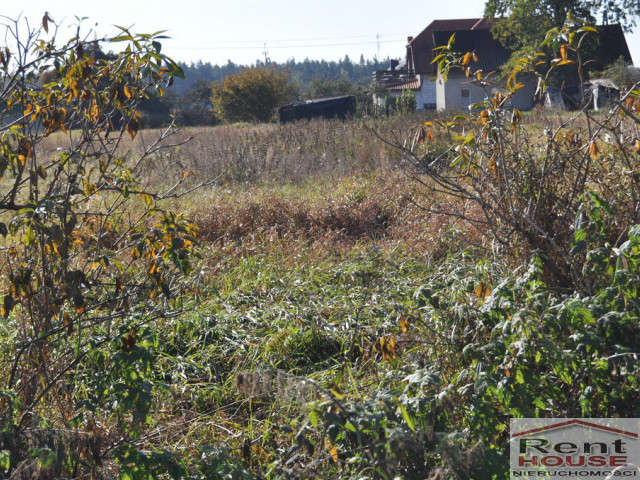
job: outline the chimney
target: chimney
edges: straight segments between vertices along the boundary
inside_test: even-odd
[[[396,68],[399,64],[399,60],[391,59],[390,62],[390,71],[395,71]]]
[[[406,67],[405,67],[412,75],[414,71],[413,52],[411,44],[414,38],[413,36],[409,36],[408,38],[407,36],[406,58]]]

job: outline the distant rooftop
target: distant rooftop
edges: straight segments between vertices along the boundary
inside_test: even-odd
[[[492,22],[482,18],[469,18],[467,19],[455,19],[435,20],[416,36],[410,39],[407,48],[407,68],[414,71],[417,74],[436,74],[437,68],[431,64],[434,57],[433,50],[436,46],[434,39],[434,32],[472,31],[481,30],[487,31],[491,29]]]
[[[435,20],[415,37],[409,37],[407,46],[406,69],[422,75],[435,75],[437,71],[437,66],[431,63],[435,55],[433,49],[438,46],[446,45],[452,34],[456,33],[455,48],[458,52],[476,51],[480,62],[473,67],[481,69],[486,73],[496,70],[509,59],[511,52],[494,39],[490,31],[493,21],[482,18],[463,19]],[[619,24],[598,26],[599,41],[594,60],[601,69],[607,64],[611,63],[621,57],[628,63],[632,62],[630,52],[622,29]]]

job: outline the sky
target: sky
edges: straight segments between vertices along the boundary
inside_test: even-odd
[[[171,38],[162,41],[164,52],[175,60],[188,63],[201,61],[225,65],[229,60],[236,64],[249,65],[266,58],[278,62],[309,59],[339,60],[347,56],[357,62],[362,54],[367,59],[404,58],[407,37],[416,35],[435,19],[481,17],[484,9],[484,0],[315,0],[311,2],[302,0],[58,0],[27,0],[22,2],[4,2],[0,14],[13,20],[19,16],[28,19],[32,26],[38,26],[46,10],[57,24],[61,24],[61,39],[68,30],[68,39],[74,35],[75,17],[89,17],[82,22],[86,31],[93,29],[99,36],[117,34],[115,25],[126,27],[137,33],[150,33],[165,29]],[[627,41],[635,64],[640,66],[640,27],[632,34],[627,34]]]

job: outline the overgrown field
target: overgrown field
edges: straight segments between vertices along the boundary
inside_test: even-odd
[[[108,43],[121,52],[98,59],[88,52],[97,45],[78,36],[58,45],[51,18],[47,13],[34,31],[8,19],[5,31],[15,50],[0,53],[0,293],[0,478],[19,479],[453,479],[502,480],[508,473],[509,419],[516,417],[639,417],[640,285],[640,83],[603,111],[522,113],[508,106],[520,72],[543,75],[525,58],[501,91],[469,65],[475,55],[444,48],[440,69],[463,67],[473,83],[486,91],[486,100],[469,111],[378,119],[197,129],[144,131],[139,106],[152,92],[162,93],[183,71],[161,52],[162,32],[135,35],[123,27]],[[549,66],[581,66],[580,39],[596,30],[569,26],[549,32],[561,55]]]
[[[534,220],[546,232],[536,238],[528,228],[503,228],[497,207],[487,213],[491,187],[466,155],[461,179],[433,162],[462,162],[455,142],[472,151],[467,132],[479,126],[471,120],[448,124],[420,117],[380,120],[184,130],[166,140],[174,145],[145,157],[143,186],[150,189],[216,178],[216,183],[166,201],[196,224],[199,260],[189,267],[190,283],[167,295],[166,305],[151,318],[130,309],[132,320],[86,326],[82,337],[66,322],[62,327],[80,348],[93,345],[81,361],[57,372],[54,350],[14,350],[25,343],[17,314],[2,321],[2,383],[18,385],[5,391],[1,406],[19,412],[32,397],[29,375],[56,371],[64,381],[53,382],[20,420],[20,436],[4,425],[0,465],[13,478],[89,477],[158,478],[506,478],[510,417],[637,417],[639,385],[638,263],[640,259],[640,227],[636,227],[636,187],[621,180],[637,164],[638,154],[620,144],[589,151],[586,130],[567,114],[527,115],[521,125],[505,133],[504,145],[553,164],[546,178],[557,183],[535,193],[548,196]],[[594,174],[587,179],[584,194],[558,187],[574,167],[581,150],[592,161],[591,172],[605,167],[617,175],[615,182]],[[484,195],[480,203],[466,190],[447,194],[441,183],[454,178]],[[570,251],[571,262],[562,265],[563,253],[549,245],[550,233],[563,220],[567,231],[552,240]],[[143,132],[134,141],[121,144],[123,158],[135,155],[152,132]],[[532,186],[515,182],[514,201],[523,202]],[[19,353],[39,365],[36,373],[14,361]],[[51,136],[39,148],[54,151],[65,137]],[[15,269],[9,242],[4,263]],[[150,201],[143,194],[129,216]],[[475,150],[487,154],[490,139]],[[161,266],[147,262],[149,275]],[[532,166],[526,179],[538,179]],[[417,124],[420,141],[410,133]],[[498,167],[486,164],[490,176]],[[406,147],[394,148],[380,139]]]

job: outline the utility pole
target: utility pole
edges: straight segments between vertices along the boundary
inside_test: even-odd
[[[380,60],[380,34],[376,34],[377,44],[377,55],[376,59],[378,63]]]
[[[264,42],[264,59],[265,65],[267,64],[268,60],[268,53],[266,47],[266,42]]]

